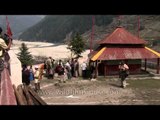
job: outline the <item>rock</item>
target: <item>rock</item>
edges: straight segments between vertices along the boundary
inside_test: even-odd
[[[60,86],[60,84],[58,83],[53,84],[56,86]]]
[[[91,79],[91,81],[98,81],[95,79]]]

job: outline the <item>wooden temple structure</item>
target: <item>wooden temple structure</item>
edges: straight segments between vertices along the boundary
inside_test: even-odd
[[[147,47],[146,46],[147,42],[146,41],[135,36],[126,30],[122,27],[117,27],[113,32],[105,38],[101,40],[98,42],[99,46],[98,48],[93,51],[88,55],[90,62],[91,63],[95,63],[96,73],[96,78],[98,74],[99,75],[105,75],[103,76],[110,75],[118,75],[119,71],[118,67],[119,63],[119,62],[123,60],[126,64],[127,63],[130,69],[130,74],[139,74],[141,73],[141,69],[142,61],[143,59],[145,62],[145,71],[147,68],[147,59],[156,59],[157,61],[157,74],[159,74],[159,64],[160,54],[157,52]]]

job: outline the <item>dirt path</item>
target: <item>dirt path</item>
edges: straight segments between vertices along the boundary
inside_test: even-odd
[[[66,81],[68,82],[64,83],[56,84],[59,82],[56,80],[50,80],[46,79],[42,80],[41,85],[41,89],[38,93],[47,104],[52,105],[160,105],[160,90],[159,85],[160,87],[160,83],[159,79],[155,79],[151,77],[149,79],[148,77],[144,80],[143,76],[142,79],[138,78],[137,79],[137,80],[133,79],[127,80],[128,86],[124,89],[120,87],[120,81],[117,79],[100,79],[95,81],[85,80],[80,79],[82,78],[69,80]]]
[[[135,102],[131,100],[136,97],[132,89],[129,88],[125,89],[120,88],[116,82],[99,81],[79,80],[73,80],[69,81],[66,83],[62,83],[58,86],[56,86],[53,84],[57,81],[49,80],[44,80],[46,81],[42,83],[42,89],[43,90],[39,91],[39,94],[48,104],[53,105],[58,105],[56,104],[64,105],[68,105],[66,104],[73,105],[93,105],[97,104],[106,105],[110,105],[115,104],[113,105],[128,104],[135,104]],[[141,102],[139,101],[138,101],[136,102]]]

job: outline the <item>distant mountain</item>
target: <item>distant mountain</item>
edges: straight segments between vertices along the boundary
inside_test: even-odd
[[[66,37],[74,35],[77,31],[78,32],[81,34],[82,34],[91,29],[92,25],[92,16],[90,15],[53,15],[51,16],[47,16],[41,21],[39,23],[28,29],[23,33],[20,35],[19,39],[33,41],[44,41],[57,43],[58,42],[63,42]],[[105,26],[111,23],[113,18],[116,16],[112,15],[96,15],[95,20],[96,22],[94,23],[98,26]]]
[[[71,37],[75,32],[79,32],[81,34],[88,44],[88,48],[89,46],[89,41],[91,37],[92,20],[92,16],[90,15],[55,15],[53,16],[47,16],[41,21],[37,24],[28,29],[21,34],[19,38],[24,40],[35,41],[40,41],[57,42],[61,42],[59,43],[66,41],[71,38]],[[138,36],[138,15],[122,15],[120,20],[119,21],[118,16],[114,15],[95,15],[96,20],[95,18],[94,35],[94,40],[93,44],[96,44],[96,41],[103,39],[103,38],[111,33],[115,30],[117,26],[121,25],[122,26],[130,32],[135,35]],[[160,37],[160,15],[140,15],[140,33],[140,38],[141,38],[148,41],[152,43],[152,41],[159,41]]]
[[[28,28],[34,25],[44,18],[44,15],[7,15],[11,28],[11,29],[13,33],[13,38],[18,38],[20,34],[26,30]],[[6,16],[2,15],[0,15],[0,25],[3,29],[5,32],[6,28]]]

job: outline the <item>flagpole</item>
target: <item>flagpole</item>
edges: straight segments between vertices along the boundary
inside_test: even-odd
[[[92,19],[92,29],[90,42],[90,52],[91,54],[93,47],[92,49],[93,45],[94,34],[94,30],[95,20],[95,16],[93,14]]]
[[[138,16],[138,38],[140,38],[140,16]]]
[[[118,16],[118,23],[119,21],[118,26],[119,28],[121,24],[121,15]]]
[[[9,33],[7,31],[8,31],[7,27],[8,29],[8,17],[6,16],[6,33]]]

